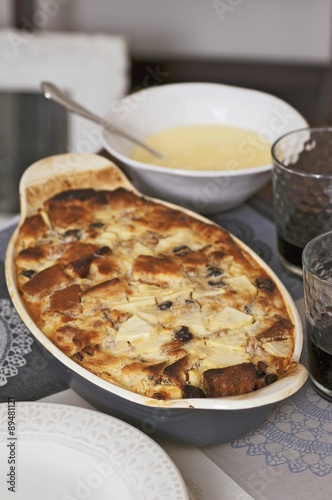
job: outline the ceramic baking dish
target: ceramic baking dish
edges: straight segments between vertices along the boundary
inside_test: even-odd
[[[264,388],[246,395],[218,398],[187,399],[160,401],[139,395],[102,379],[77,364],[52,343],[36,325],[28,314],[16,285],[14,261],[14,247],[18,233],[16,229],[9,243],[6,256],[6,277],[9,293],[15,307],[22,320],[41,346],[52,368],[71,388],[96,408],[130,423],[152,436],[156,436],[198,446],[202,446],[227,442],[239,437],[258,427],[274,404],[289,397],[300,389],[307,379],[307,372],[304,366],[299,363],[303,342],[303,333],[300,319],[292,298],[278,278],[262,260],[249,248],[241,242],[238,243],[256,259],[278,285],[284,297],[292,320],[295,326],[295,347],[292,361],[296,362],[283,378]],[[117,166],[102,156],[94,155],[64,154],[42,159],[28,168],[23,175],[20,184],[20,195],[21,205],[20,224],[26,216],[35,213],[45,199],[62,190],[79,188],[112,189],[122,187],[137,192]],[[196,214],[182,209],[191,215],[211,224],[211,222]],[[160,202],[169,206],[174,207],[166,202]]]

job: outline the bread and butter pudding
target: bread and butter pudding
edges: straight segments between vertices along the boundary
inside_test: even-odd
[[[188,212],[144,197],[128,189],[121,187],[113,190],[92,189],[88,188],[63,190],[46,200],[35,214],[29,214],[21,224],[15,243],[15,264],[18,287],[27,310],[36,324],[54,344],[77,363],[104,379],[136,393],[161,400],[168,399],[219,397],[246,394],[270,384],[285,374],[292,363],[295,328],[289,314],[287,305],[276,283],[262,266],[225,230]]]

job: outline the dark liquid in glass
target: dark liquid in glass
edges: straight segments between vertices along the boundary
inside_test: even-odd
[[[327,329],[321,330],[307,323],[307,327],[308,365],[310,373],[314,380],[327,389],[327,390],[332,392],[332,326],[328,327]],[[321,391],[319,391],[323,396],[332,401],[332,396],[330,396]],[[323,337],[324,341],[319,341]]]
[[[303,247],[299,247],[288,242],[278,235],[278,246],[280,255],[288,262],[301,269],[302,267],[302,257]]]

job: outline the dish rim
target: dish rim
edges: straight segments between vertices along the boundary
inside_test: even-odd
[[[291,366],[285,376],[272,384],[256,391],[244,395],[227,397],[209,398],[158,400],[141,395],[105,380],[79,365],[65,354],[38,328],[29,315],[16,285],[16,277],[14,261],[14,248],[19,228],[25,217],[28,209],[25,198],[26,191],[29,186],[39,186],[48,179],[53,178],[58,169],[59,164],[65,167],[65,159],[73,158],[73,154],[63,154],[50,156],[34,163],[24,172],[20,183],[21,211],[19,223],[12,235],[8,244],[5,260],[5,273],[8,290],[13,304],[21,319],[33,335],[47,351],[67,368],[93,384],[111,393],[131,402],[151,408],[181,409],[224,410],[237,410],[253,408],[275,403],[288,397],[298,391],[304,384],[308,376],[306,368],[299,362],[303,346],[303,332],[301,320],[295,305],[288,291],[276,274],[253,250],[232,234],[236,242],[255,259],[276,283],[285,301],[289,313],[295,328],[295,342],[292,359],[296,364]],[[77,168],[87,167],[85,171],[91,174],[106,169],[118,175],[122,186],[141,196],[142,194],[133,186],[116,165],[106,158],[95,154],[75,154],[74,156],[84,162]],[[174,204],[143,195],[146,199],[159,203],[171,208],[183,211],[189,215],[212,225],[218,225],[203,216]],[[49,162],[51,166],[40,181],[41,168],[50,167]],[[104,189],[115,189],[111,186],[104,186]],[[79,175],[81,181],[84,176]]]

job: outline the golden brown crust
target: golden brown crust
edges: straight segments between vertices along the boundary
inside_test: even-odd
[[[77,316],[82,313],[81,298],[80,287],[76,283],[65,288],[55,290],[52,294],[50,298],[49,308],[51,312],[63,314],[67,316]]]
[[[17,243],[17,252],[25,248],[29,248],[34,246],[37,240],[45,234],[49,228],[40,214],[36,214],[26,218],[20,228],[20,232],[19,239]]]
[[[52,293],[52,292],[69,283],[69,278],[63,270],[60,265],[56,264],[41,271],[32,276],[33,277],[22,286],[23,296],[30,300],[36,300],[41,299]]]
[[[284,300],[277,286],[264,269],[223,229],[181,211],[147,199],[123,188],[112,191],[87,189],[61,191],[47,200],[36,215],[28,216],[20,228],[16,248],[17,281],[27,307],[36,323],[55,344],[76,362],[102,378],[144,395],[159,399],[190,397],[214,397],[243,394],[261,387],[283,375],[290,365],[294,347],[294,329]]]
[[[230,366],[223,368],[211,369],[204,372],[203,377],[203,385],[205,393],[208,397],[222,397],[240,395],[251,392],[258,386],[258,379],[255,367],[252,363],[241,363],[243,364]]]
[[[138,281],[144,283],[161,286],[162,287],[177,280],[181,280],[183,277],[182,267],[173,259],[166,257],[155,257],[147,255],[139,255],[135,260],[133,264],[133,278]]]

